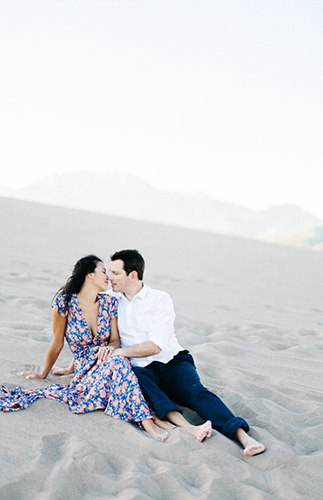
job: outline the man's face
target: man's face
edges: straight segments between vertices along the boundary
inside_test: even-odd
[[[109,269],[109,279],[111,283],[112,290],[115,292],[120,292],[125,293],[131,281],[130,276],[127,275],[124,269],[124,264],[122,260],[114,260],[116,261],[111,261]]]

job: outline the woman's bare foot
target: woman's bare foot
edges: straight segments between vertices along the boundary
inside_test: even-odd
[[[249,438],[249,442],[245,447],[243,453],[246,456],[253,456],[261,453],[265,451],[265,446],[254,439],[250,437]]]
[[[156,425],[155,424],[153,420],[154,419],[146,419],[141,422],[146,432],[148,432],[153,437],[159,441],[163,442],[164,441],[168,438],[169,434],[166,430],[163,430]]]
[[[243,454],[246,456],[253,456],[264,452],[265,450],[265,446],[254,439],[247,434],[242,428],[238,428],[235,434],[235,438],[240,442],[244,449]]]
[[[173,428],[173,427],[168,421],[162,420],[155,414],[153,414],[154,422],[156,425],[162,429],[167,430],[172,430]]]
[[[68,368],[62,368],[55,366],[54,365],[52,369],[51,368],[51,372],[56,375],[69,375],[73,373],[74,373],[74,364],[72,369],[70,365]]]
[[[211,437],[212,429],[212,425],[211,421],[207,421],[203,424],[198,426],[185,427],[184,429],[186,430],[195,437],[198,442],[202,442],[205,439],[207,439]]]

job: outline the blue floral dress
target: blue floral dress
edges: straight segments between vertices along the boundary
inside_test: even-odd
[[[74,355],[75,375],[69,385],[56,384],[32,391],[24,390],[19,387],[12,389],[2,388],[4,397],[0,399],[0,411],[14,411],[26,408],[38,398],[46,398],[53,399],[68,403],[70,411],[74,413],[85,413],[100,409],[113,418],[129,421],[139,422],[152,416],[140,388],[135,374],[128,359],[122,356],[108,357],[100,367],[98,360],[99,347],[108,345],[110,333],[110,319],[117,317],[118,302],[116,298],[103,294],[98,294],[99,307],[97,333],[94,338],[85,319],[76,294],[72,294],[67,313],[65,309],[65,296],[58,296],[51,306],[67,320],[65,335],[70,348]]]

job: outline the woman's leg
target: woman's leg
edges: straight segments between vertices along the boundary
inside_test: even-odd
[[[146,432],[148,432],[153,437],[159,441],[163,442],[164,441],[168,438],[169,434],[166,430],[162,429],[155,424],[153,420],[154,419],[146,419],[141,422],[142,425]]]

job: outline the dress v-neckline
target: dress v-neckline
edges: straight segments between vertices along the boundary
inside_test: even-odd
[[[97,330],[95,335],[93,335],[87,321],[86,321],[84,313],[79,300],[77,296],[77,294],[75,294],[77,301],[78,308],[80,309],[82,317],[86,324],[88,330],[92,339],[96,339],[97,335],[98,337],[99,329],[99,317],[101,309],[101,303],[100,305],[99,295],[97,296],[98,304],[97,324]]]

